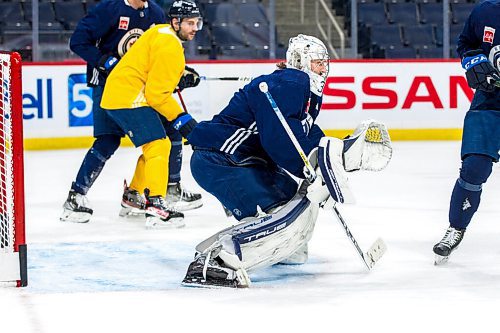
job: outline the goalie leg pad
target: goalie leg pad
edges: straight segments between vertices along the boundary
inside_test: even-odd
[[[253,219],[222,231],[199,244],[195,249],[200,253],[210,251],[214,248],[218,248],[217,256],[223,261],[224,265],[235,270],[242,269],[250,271],[269,266],[277,263],[289,257],[308,242],[312,235],[317,217],[319,207],[301,195],[297,195],[294,199],[273,214]]]
[[[385,168],[388,164],[392,156],[392,146],[388,131],[384,124],[374,120],[368,120],[363,122],[357,127],[352,135],[344,140],[344,162],[345,170],[349,172],[358,170],[379,171]]]
[[[352,203],[355,201],[352,193],[349,187],[347,175],[342,162],[343,142],[336,138],[327,138],[325,137],[320,140],[318,151],[318,159],[319,173],[328,190],[329,193],[335,202],[346,203]]]

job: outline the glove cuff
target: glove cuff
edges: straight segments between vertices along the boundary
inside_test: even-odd
[[[463,69],[468,70],[475,66],[479,65],[480,63],[489,62],[488,58],[483,54],[476,54],[478,55],[467,56],[463,58],[462,65]]]

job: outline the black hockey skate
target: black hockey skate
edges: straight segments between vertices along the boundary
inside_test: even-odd
[[[248,276],[244,270],[240,269],[237,271],[225,266],[220,258],[210,258],[210,253],[208,254],[198,254],[193,262],[189,266],[185,277],[182,282],[182,284],[187,286],[210,287],[219,287],[242,288],[248,287],[250,283]]]
[[[185,211],[195,209],[200,207],[203,205],[202,198],[201,194],[192,192],[187,190],[179,182],[172,184],[168,184],[167,188],[166,199],[168,205],[173,208],[180,211]]]
[[[149,196],[149,190],[147,189],[145,190],[146,202],[146,221],[145,226],[147,229],[154,228],[181,228],[185,226],[184,220],[184,214],[178,211],[167,206],[163,196],[160,195],[156,196]]]
[[[435,260],[435,265],[439,265],[447,262],[452,252],[457,249],[463,238],[466,229],[456,229],[452,227],[449,227],[441,241],[434,246],[433,250],[436,255]]]
[[[61,221],[69,222],[82,223],[88,223],[94,211],[89,207],[88,202],[86,196],[76,192],[72,188],[69,192],[67,199],[63,205],[64,211],[60,218]]]
[[[133,216],[144,216],[146,207],[146,201],[144,197],[137,191],[129,188],[127,184],[126,180],[124,180],[124,191],[122,197],[121,205],[121,209],[118,215],[122,217]]]

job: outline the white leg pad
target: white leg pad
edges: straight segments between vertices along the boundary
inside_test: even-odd
[[[323,181],[331,196],[336,201],[342,203],[354,203],[355,201],[354,196],[349,186],[347,173],[344,168],[344,164],[342,158],[344,145],[343,141],[337,138],[323,137],[320,141],[318,152],[318,166],[317,171]]]
[[[218,255],[227,266],[235,270],[242,269],[251,271],[275,264],[289,257],[310,240],[316,222],[319,206],[310,202],[307,198],[297,195],[294,199],[274,213],[248,221],[224,230],[202,242],[197,247],[197,252],[212,251],[215,247],[220,247]]]

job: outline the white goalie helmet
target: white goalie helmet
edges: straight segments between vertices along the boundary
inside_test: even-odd
[[[312,92],[319,96],[321,96],[328,75],[329,65],[329,57],[327,49],[322,41],[315,37],[306,35],[299,34],[298,36],[290,38],[286,56],[287,66],[295,68],[304,72],[310,77],[310,88]],[[311,61],[315,60],[319,60],[324,61],[327,70],[322,73],[318,74],[313,71],[311,67]]]

